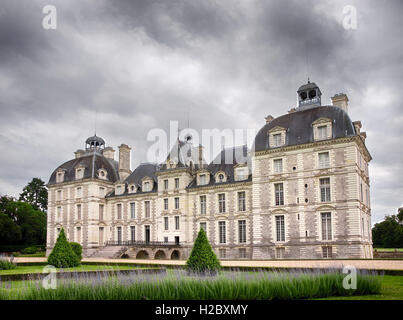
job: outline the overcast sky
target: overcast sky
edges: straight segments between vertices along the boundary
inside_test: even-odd
[[[97,133],[116,149],[123,142],[132,147],[132,169],[146,160],[146,152],[152,143],[147,141],[147,133],[154,128],[168,129],[170,120],[178,120],[181,127],[186,127],[188,119],[192,128],[201,129],[251,128],[257,130],[264,125],[266,115],[280,116],[296,105],[296,89],[310,79],[318,84],[323,94],[321,103],[330,104],[330,97],[342,91],[349,96],[349,113],[352,120],[361,120],[368,137],[367,146],[373,158],[370,164],[370,175],[373,223],[382,220],[385,214],[394,214],[399,206],[403,206],[402,90],[403,78],[403,1],[354,1],[268,1],[231,0],[209,1],[166,1],[96,0],[65,1],[1,0],[0,14],[0,194],[18,195],[25,184],[36,176],[47,182],[52,171],[62,163],[73,158],[73,151],[84,147],[85,139],[93,134],[97,117]],[[42,27],[43,7],[50,4],[57,8],[57,29],[47,31]],[[343,27],[345,5],[353,5],[357,11],[357,28],[348,30]]]

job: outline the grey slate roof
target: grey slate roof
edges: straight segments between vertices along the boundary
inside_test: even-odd
[[[285,146],[290,146],[314,142],[313,137],[312,123],[319,118],[327,118],[331,119],[333,123],[332,128],[333,128],[332,137],[337,138],[356,135],[353,123],[347,113],[339,107],[331,106],[321,106],[291,113],[276,118],[261,128],[255,138],[253,151],[258,151],[270,149],[268,131],[277,126],[284,127],[286,130],[286,142]]]
[[[299,88],[297,92],[303,91],[311,89],[318,88],[318,86],[313,82],[308,82],[308,83],[301,86]]]
[[[221,151],[219,155],[208,165],[206,169],[210,174],[210,180],[209,184],[203,186],[219,185],[240,182],[251,181],[251,176],[250,174],[247,180],[235,181],[234,174],[234,167],[238,164],[249,163],[249,158],[248,150],[246,145],[242,146],[227,148]],[[220,171],[224,171],[227,177],[227,181],[222,183],[216,183],[214,179],[214,175]],[[188,188],[202,187],[197,185],[196,178],[189,184]]]
[[[106,170],[107,174],[107,180],[113,182],[119,181],[118,168],[118,162],[104,157],[104,156],[97,152],[91,152],[83,156],[66,162],[54,170],[49,180],[49,184],[56,184],[56,172],[60,169],[65,169],[64,182],[75,181],[75,169],[80,166],[84,168],[84,172],[83,179],[92,178],[97,178],[97,174],[98,170],[102,168]]]
[[[157,170],[157,165],[155,164],[148,163],[144,163],[142,164],[141,164],[127,177],[125,181],[129,184],[133,184],[133,183],[139,186],[141,186],[141,180],[145,177],[147,176],[151,178],[157,183],[157,179],[155,174]]]

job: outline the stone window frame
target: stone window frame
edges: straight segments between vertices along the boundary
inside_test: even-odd
[[[97,175],[99,179],[106,180],[108,179],[107,175],[108,175],[107,171],[103,168],[102,168],[97,171]]]
[[[79,221],[83,220],[83,207],[82,203],[77,203],[75,206],[75,220]]]
[[[206,233],[207,235],[208,230],[207,232],[208,228],[208,221],[205,221],[203,220],[199,222],[199,232],[201,228],[201,224],[205,224],[205,228],[204,230]]]
[[[125,190],[125,184],[116,184],[115,187],[115,194],[118,195],[124,194]]]
[[[130,201],[128,204],[128,209],[130,220],[132,220],[136,219],[136,215],[137,205],[135,201]],[[131,209],[134,208],[134,210]]]
[[[164,179],[163,182],[163,191],[167,191],[169,188],[169,179]]]
[[[218,212],[219,214],[226,213],[227,211],[226,200],[227,196],[226,198],[226,193],[224,192],[220,193],[218,193],[217,196],[217,206]],[[220,201],[223,202],[223,209],[221,212]],[[224,196],[223,200],[220,200],[220,195],[224,195]]]
[[[207,194],[202,194],[198,195],[199,199],[198,204],[199,202],[199,208],[198,213],[199,211],[200,215],[207,215],[208,207]],[[204,208],[205,208],[204,212],[202,212],[202,201],[201,197],[205,197],[205,204]]]
[[[272,148],[276,148],[284,146],[286,143],[286,128],[280,126],[276,126],[268,131],[269,143],[269,147]],[[274,136],[280,134],[281,136],[281,140],[279,145],[274,143],[275,141]]]
[[[314,141],[318,141],[330,139],[332,138],[332,120],[328,118],[321,117],[313,122],[312,123],[311,125],[313,129],[313,133]],[[321,128],[322,127],[326,127],[326,136],[324,137],[319,136],[319,128]]]
[[[246,212],[247,210],[247,194],[246,190],[241,190],[236,192],[237,196],[237,211],[240,212]],[[241,210],[240,203],[240,197],[239,197],[242,192],[244,194],[243,203],[243,210]]]
[[[65,171],[67,170],[64,169],[58,169],[56,172],[56,183],[60,183],[64,182],[65,175]]]
[[[241,219],[237,219],[237,236],[238,244],[244,244],[248,243],[248,231],[247,233],[248,225],[246,217]],[[240,223],[242,220],[245,224],[244,225],[244,239],[241,239],[241,227]],[[243,240],[245,241],[240,241]]]
[[[143,178],[141,182],[142,182],[142,192],[151,192],[153,190],[154,186],[154,180],[151,178],[147,176]],[[149,187],[146,187],[147,186]]]
[[[85,171],[85,167],[80,165],[75,168],[75,180],[79,180],[83,179]]]
[[[321,169],[330,169],[332,166],[332,154],[331,150],[320,150],[322,151],[317,151],[316,154],[315,160],[316,164],[316,168]],[[320,159],[320,154],[324,154],[327,153],[328,155],[328,165],[326,166],[321,166]]]
[[[137,185],[134,183],[132,183],[128,185],[128,193],[131,194],[136,193],[138,189]]]
[[[323,204],[333,202],[334,200],[333,188],[332,187],[333,181],[333,177],[331,176],[321,176],[317,178],[318,192],[318,202]],[[328,201],[322,201],[322,189],[321,180],[324,179],[329,179],[329,183],[328,186],[329,190],[329,194],[330,200]]]
[[[286,224],[286,218],[285,214],[275,214],[274,217],[274,239],[276,243],[285,243],[286,241],[286,229],[287,231]],[[278,237],[279,233],[277,227],[277,222],[281,220],[277,219],[282,217],[283,219],[283,230],[279,230],[284,232],[280,232],[280,240],[278,240]],[[283,241],[281,238],[282,235],[284,237]]]
[[[215,183],[224,183],[226,182],[228,178],[225,172],[221,170],[217,172],[216,171],[215,178]],[[220,178],[221,174],[223,178],[221,182],[220,179]]]
[[[176,232],[178,230],[180,230],[180,216],[174,216],[175,228]]]
[[[163,220],[164,220],[164,231],[169,231],[169,217],[167,216],[165,216]]]
[[[63,199],[63,189],[60,189],[56,190],[56,201],[62,201]]]
[[[246,164],[241,164],[243,165],[236,165],[234,168],[234,180],[237,181],[243,181],[248,179],[249,173],[248,168]],[[243,174],[238,173],[240,172],[243,172]]]
[[[206,170],[201,170],[201,171],[197,173],[197,185],[207,185],[210,183],[210,173]],[[203,176],[205,176],[205,183],[203,184],[201,182],[201,176],[205,175]]]
[[[336,228],[336,219],[335,210],[333,206],[327,205],[325,205],[318,208],[317,207],[316,214],[316,218],[317,222],[316,225],[318,232],[316,237],[318,241],[325,243],[335,242]],[[329,240],[323,239],[322,230],[322,213],[330,213],[331,217],[331,240]]]
[[[284,173],[285,163],[285,158],[281,157],[277,158],[273,158],[272,163],[272,173],[275,174],[282,174]],[[275,166],[276,161],[281,161],[281,171],[277,172],[276,169],[276,164]]]
[[[284,244],[288,242],[289,240],[289,231],[288,233],[290,220],[289,214],[286,210],[282,209],[276,209],[278,210],[274,210],[272,216],[271,220],[272,226],[272,239],[273,243],[280,244]],[[277,230],[276,217],[279,216],[283,216],[284,218],[284,241],[277,241]]]
[[[168,211],[169,209],[169,198],[163,198],[163,211]]]
[[[80,244],[82,244],[83,239],[82,235],[83,237],[83,229],[81,225],[78,225],[74,227],[74,241]]]
[[[135,242],[136,240],[136,225],[129,225],[128,231],[129,231],[128,233],[130,237],[130,241]]]
[[[273,187],[273,205],[276,207],[282,207],[287,205],[286,200],[286,183],[283,181],[277,181],[272,183]],[[283,202],[281,205],[281,200],[277,205],[276,198],[276,185],[280,185],[281,184],[282,186],[282,198]]]
[[[228,231],[227,220],[218,220],[217,223],[217,243],[220,244],[227,244],[228,236]],[[221,229],[222,230],[220,226],[224,226],[224,234],[221,233]],[[223,240],[224,240],[224,242],[220,241]],[[220,236],[223,235],[223,237]]]
[[[79,187],[78,185],[75,189],[75,198],[78,199],[83,198],[83,187],[81,184]]]
[[[118,220],[123,220],[124,212],[123,208],[123,204],[122,202],[118,202],[117,204],[116,202],[116,214],[115,219]],[[119,207],[120,209],[120,218],[119,215]]]

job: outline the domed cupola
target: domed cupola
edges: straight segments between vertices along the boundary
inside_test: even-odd
[[[86,151],[97,150],[103,150],[105,147],[105,140],[100,137],[99,137],[95,134],[94,136],[90,137],[86,140]]]
[[[297,111],[300,111],[315,107],[321,106],[321,92],[319,88],[314,82],[311,83],[308,78],[308,83],[303,85],[299,88],[297,92],[298,94],[298,106]]]

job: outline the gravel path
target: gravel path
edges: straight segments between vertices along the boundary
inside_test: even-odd
[[[353,266],[359,269],[384,270],[403,270],[403,260],[267,260],[265,261],[221,261],[222,266],[231,267],[275,267],[298,268],[339,268],[345,266]],[[84,262],[118,263],[128,263],[154,265],[185,265],[185,260],[151,260],[129,259],[113,259],[91,258],[81,260]],[[46,258],[42,258],[34,257],[30,258],[24,257],[16,257],[15,262],[46,262]]]

